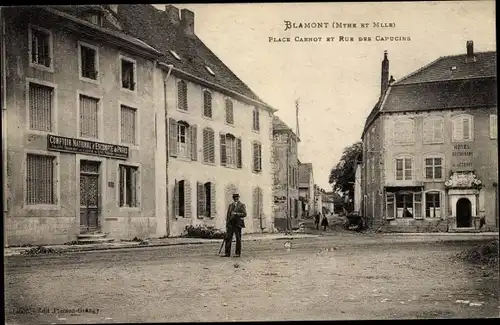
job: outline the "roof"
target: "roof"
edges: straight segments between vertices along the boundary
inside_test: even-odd
[[[243,95],[267,107],[271,107],[262,100],[241,80],[195,35],[191,36],[186,35],[180,24],[173,23],[165,11],[157,9],[153,6],[149,4],[124,4],[118,6],[118,19],[124,31],[150,44],[152,44],[164,54],[159,60],[167,64],[171,64],[184,72],[218,85]],[[176,59],[170,51],[174,51],[182,60]],[[214,72],[214,76],[207,70],[207,66]]]
[[[273,115],[273,121],[272,119],[273,127],[273,131],[286,131],[292,133],[295,139],[299,142],[300,142],[300,139],[296,134],[282,119],[275,115]]]
[[[312,163],[303,163],[299,165],[299,183],[305,183],[309,184],[310,178],[311,173],[312,175],[313,166],[312,168]]]

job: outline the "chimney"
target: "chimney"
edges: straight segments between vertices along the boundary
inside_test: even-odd
[[[466,59],[466,63],[473,62],[477,61],[476,60],[475,56],[474,58],[473,42],[472,40],[468,40],[466,44],[466,52],[467,50]]]
[[[387,89],[389,85],[389,61],[387,57],[387,51],[384,51],[384,58],[382,62],[381,79],[381,96],[383,96]]]
[[[178,8],[172,5],[166,5],[165,8],[165,12],[169,21],[169,22],[173,23],[177,25],[180,21],[179,10]]]
[[[191,11],[187,9],[182,9],[181,12],[181,24],[184,31],[187,35],[194,35],[194,13]]]

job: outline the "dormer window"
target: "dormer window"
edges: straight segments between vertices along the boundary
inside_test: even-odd
[[[97,12],[90,12],[86,14],[86,20],[94,24],[99,26],[103,26],[103,16],[101,13]]]
[[[169,50],[169,51],[174,58],[175,58],[180,61],[181,61],[181,59],[179,55],[174,51],[173,50]]]
[[[206,70],[212,75],[215,76],[215,73],[214,72],[210,67],[206,66],[205,65]]]

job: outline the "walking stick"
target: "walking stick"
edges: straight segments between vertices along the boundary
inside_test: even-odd
[[[225,237],[222,242],[219,250],[218,254],[219,256],[221,252],[225,242]]]

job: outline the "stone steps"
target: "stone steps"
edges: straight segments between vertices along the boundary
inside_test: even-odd
[[[84,244],[99,243],[104,243],[113,242],[114,240],[113,238],[109,238],[107,233],[93,232],[95,233],[84,233],[77,235],[77,242],[80,243]]]

